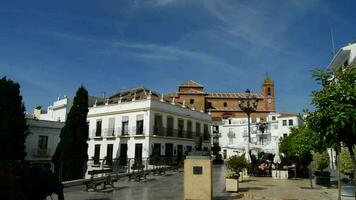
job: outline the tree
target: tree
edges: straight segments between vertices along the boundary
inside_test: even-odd
[[[313,130],[331,146],[334,145],[338,145],[341,143],[347,147],[351,156],[352,164],[354,171],[354,177],[356,172],[356,161],[353,149],[356,143],[356,64],[345,67],[339,67],[330,69],[325,71],[321,70],[316,70],[313,72],[313,76],[319,85],[321,85],[321,89],[317,90],[312,93],[312,103],[315,107],[315,111],[309,113],[307,120],[308,120],[308,126]]]
[[[22,161],[26,155],[25,150],[25,140],[28,133],[28,126],[26,125],[25,112],[25,107],[22,100],[22,96],[20,94],[20,85],[5,77],[0,80],[0,161],[11,161],[18,160]]]
[[[65,125],[62,129],[60,135],[60,141],[58,145],[55,153],[52,159],[56,169],[56,173],[62,175],[62,180],[70,180],[83,178],[84,169],[84,165],[88,159],[87,150],[88,146],[87,142],[88,136],[87,115],[88,111],[88,92],[82,85],[77,91],[73,101],[73,105],[68,115]]]
[[[348,175],[352,180],[353,178],[353,171],[351,157],[349,152],[348,149],[344,148],[343,147],[340,153],[340,169],[341,173]],[[356,152],[356,148],[354,148],[354,152]]]
[[[312,156],[311,151],[322,151],[326,148],[321,144],[323,144],[315,133],[305,126],[302,126],[297,128],[291,128],[291,133],[288,137],[283,138],[279,146],[280,151],[285,154],[285,158],[283,158],[283,162],[291,162],[286,164],[296,164],[298,169],[298,174],[304,177],[308,176],[308,166],[312,160]]]
[[[5,77],[0,79],[0,189],[1,187],[0,195],[0,199],[25,199],[21,190],[19,178],[21,174],[20,167],[25,157],[25,140],[28,133],[28,127],[26,124],[25,113],[25,109],[20,92],[20,85]]]

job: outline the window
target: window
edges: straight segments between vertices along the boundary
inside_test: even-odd
[[[194,104],[194,99],[190,99],[190,104]]]
[[[225,102],[223,103],[224,107],[227,107],[227,102]]]
[[[95,136],[100,137],[101,136],[102,128],[102,121],[100,120],[99,119],[96,123],[96,132]]]
[[[204,124],[204,133],[203,134],[204,138],[202,139],[207,140],[209,139],[210,132],[209,134],[209,126],[206,124]]]
[[[94,164],[99,164],[100,162],[100,144],[95,144],[94,153]]]
[[[283,135],[284,138],[288,136],[287,132],[286,134],[285,132]]]
[[[228,119],[228,124],[232,124],[232,120],[230,119]]]
[[[276,120],[276,116],[272,116],[272,120],[275,121]]]
[[[154,127],[154,135],[164,134],[163,133],[162,127],[163,129],[162,124],[162,116],[158,114],[155,114]]]
[[[169,136],[173,136],[173,117],[167,117],[167,135]]]
[[[207,107],[208,109],[212,108],[212,102],[207,102]]]
[[[200,123],[196,123],[196,135],[199,136],[200,136],[201,131],[201,127]]]
[[[114,136],[115,134],[114,130],[115,132],[115,118],[109,118],[109,128],[107,134],[109,136]]]
[[[287,126],[287,120],[283,120],[282,123],[283,126]]]
[[[138,135],[142,135],[143,133],[143,126],[144,128],[143,124],[143,120],[140,120],[136,121],[136,134]]]
[[[40,135],[39,137],[38,144],[38,148],[44,150],[42,149],[47,149],[48,140],[48,136],[46,136]]]
[[[180,137],[184,136],[183,135],[184,122],[183,119],[178,119],[178,136]]]
[[[107,148],[106,163],[108,165],[112,165],[113,153],[113,144],[107,144]]]
[[[219,133],[219,126],[215,125],[213,127],[213,133]]]
[[[187,130],[188,138],[191,138],[192,136],[192,122],[191,121],[187,121]]]
[[[290,119],[288,124],[289,126],[293,126],[293,121],[294,120]]]
[[[122,124],[122,129],[121,133],[123,136],[128,135],[128,121],[123,121]]]
[[[267,92],[270,97],[271,93],[271,88],[269,87],[268,86],[267,91]]]

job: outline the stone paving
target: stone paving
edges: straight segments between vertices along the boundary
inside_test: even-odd
[[[227,199],[258,200],[256,199],[271,200],[328,200],[333,200],[337,199],[337,189],[329,189],[325,188],[309,189],[309,179],[283,180],[275,180],[269,177],[263,177],[259,178],[255,177],[245,178],[243,182],[240,185],[240,193],[231,193],[225,192],[225,182],[224,178],[225,170],[224,165],[214,166],[214,175],[213,179],[214,183],[214,199],[218,200]],[[85,192],[83,186],[80,186],[65,188],[65,200],[110,200],[123,199],[146,200],[156,200],[173,199],[182,200],[183,196],[183,172],[169,172],[165,175],[161,176],[156,176],[150,175],[148,182],[128,182],[126,177],[120,179],[116,185],[114,190],[110,192]],[[350,200],[354,198],[341,198],[344,200]]]

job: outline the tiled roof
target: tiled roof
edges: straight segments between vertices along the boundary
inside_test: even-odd
[[[192,80],[189,80],[185,82],[180,85],[180,87],[205,87],[203,85]]]
[[[209,94],[208,92],[207,98],[247,98],[247,93],[226,93],[214,92],[210,92]],[[251,93],[250,95],[251,97],[254,96],[257,98],[263,98],[265,97],[261,94],[255,93]]]
[[[198,94],[206,94],[202,91],[197,90],[195,89],[191,88],[183,92],[178,92],[181,93],[188,93],[191,94],[189,93]]]
[[[100,101],[97,102],[97,105],[101,105],[105,104],[105,101],[108,101],[109,104],[118,103],[121,99],[121,102],[127,102],[132,101],[135,97],[135,100],[140,100],[147,99],[151,92],[151,99],[161,100],[161,94],[158,93],[143,87],[137,87],[139,88],[134,88],[120,91],[108,98],[108,100],[104,100]],[[163,98],[165,102],[170,102],[170,98],[166,96],[163,97]]]
[[[241,109],[236,107],[237,108],[229,107],[216,107],[209,109],[209,110],[213,112],[216,111],[241,111]],[[261,111],[265,111],[265,109],[259,109],[256,111],[260,112]]]
[[[288,117],[294,117],[299,116],[297,114],[282,112],[278,113],[280,114],[279,117],[279,118]]]

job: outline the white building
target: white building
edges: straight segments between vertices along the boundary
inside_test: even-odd
[[[53,102],[53,104],[47,107],[47,110],[42,110],[40,106],[34,109],[34,115],[37,119],[51,121],[65,122],[68,114],[73,104],[73,100],[69,98],[66,95],[62,98],[58,97],[56,101]],[[92,96],[88,96],[88,106],[92,106],[97,101],[104,100],[101,98]]]
[[[25,145],[25,149],[26,155],[25,160],[33,162],[47,162],[51,160],[55,152],[57,146],[60,140],[59,134],[61,130],[65,123],[59,122],[49,121],[34,119],[27,118],[27,124],[29,127],[29,133],[26,138]]]
[[[89,129],[88,151],[89,159],[93,159],[94,165],[87,167],[89,169],[98,165],[105,156],[107,160],[117,159],[124,160],[131,159],[140,160],[148,158],[152,153],[153,149],[157,150],[161,156],[183,158],[186,152],[193,150],[195,145],[193,140],[196,134],[198,134],[203,137],[203,146],[206,150],[210,150],[210,136],[209,132],[211,124],[211,117],[207,113],[192,110],[185,107],[185,105],[177,104],[174,100],[170,101],[162,96],[145,88],[136,88],[130,90],[119,92],[103,102],[99,102],[89,109],[88,117]]]
[[[328,67],[330,68],[335,67],[344,67],[353,63],[356,63],[356,42],[353,42],[344,47],[343,47],[340,49],[332,60]]]
[[[256,151],[262,151],[268,153],[276,153],[278,144],[280,140],[280,138],[285,137],[290,134],[290,128],[300,126],[303,122],[299,116],[293,114],[281,113],[270,113],[265,121],[258,118],[252,121],[250,125],[251,140],[250,147],[249,147],[253,154],[258,152]],[[246,145],[248,141],[248,123],[247,118],[230,118],[222,121],[222,124],[218,125],[213,128],[214,133],[218,132],[220,136],[219,140],[219,144],[221,148],[224,160],[233,155],[244,153],[246,148]]]

